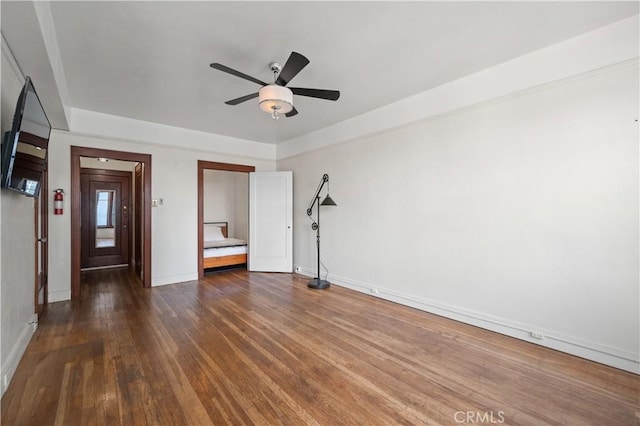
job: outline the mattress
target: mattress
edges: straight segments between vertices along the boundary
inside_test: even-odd
[[[246,243],[242,245],[235,245],[226,247],[208,248],[204,249],[203,257],[205,258],[225,256],[232,255],[243,254],[247,254],[247,247]]]
[[[204,241],[204,249],[211,248],[217,248],[237,246],[246,246],[247,244],[245,240],[238,239],[234,238],[225,238],[224,240],[208,241]]]

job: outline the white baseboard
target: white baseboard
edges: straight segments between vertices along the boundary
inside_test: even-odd
[[[36,330],[38,325],[38,318],[36,314],[33,314],[31,321],[25,325],[18,339],[12,348],[7,358],[2,360],[1,374],[0,378],[1,382],[1,393],[4,394],[29,343],[33,334]]]
[[[184,274],[170,276],[156,277],[152,277],[152,287],[167,285],[180,283],[189,281],[193,281],[198,280],[198,276],[197,271],[196,273]]]
[[[49,291],[48,296],[48,303],[52,303],[57,302],[69,300],[71,299],[71,291],[69,290],[61,290],[57,291]]]
[[[474,311],[440,302],[377,287],[372,285],[347,278],[329,274],[328,280],[333,284],[441,316],[536,344],[637,374],[640,374],[640,362],[638,355],[621,349],[570,336],[566,336],[554,331],[541,329],[532,325],[522,324],[479,312]],[[296,273],[315,278],[316,272],[304,267]],[[541,333],[542,339],[533,338],[531,332]]]

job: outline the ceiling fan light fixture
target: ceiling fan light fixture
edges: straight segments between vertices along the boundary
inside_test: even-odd
[[[340,97],[340,92],[336,90],[331,90],[299,87],[287,88],[287,84],[309,63],[308,59],[299,53],[292,51],[284,66],[272,61],[269,66],[274,76],[274,82],[269,84],[241,72],[218,63],[211,63],[209,67],[257,84],[263,87],[257,92],[252,93],[224,102],[228,105],[236,105],[259,97],[259,105],[262,110],[270,114],[275,121],[283,114],[288,117],[296,116],[298,112],[293,103],[293,95],[335,101]]]
[[[272,114],[273,119],[278,119],[279,115],[288,113],[293,110],[293,94],[291,90],[286,87],[274,84],[270,84],[262,87],[259,91],[259,104],[261,109],[266,112]]]

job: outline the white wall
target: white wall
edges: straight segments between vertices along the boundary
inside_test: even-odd
[[[34,208],[33,199],[4,189],[0,194],[0,231],[1,237],[0,256],[0,385],[3,395],[35,328],[28,324],[35,320],[34,315],[35,258],[34,249]],[[1,90],[2,118],[1,125],[2,133],[10,129],[17,100],[25,79],[2,41]]]
[[[546,338],[534,342],[638,372],[640,326],[639,322],[638,135],[638,61],[633,62],[470,108],[278,162],[278,170],[294,170],[295,261],[310,277],[315,271],[314,234],[304,211],[323,172],[330,174],[331,194],[339,207],[322,209],[322,259],[329,269],[332,282],[430,311],[531,341],[529,331],[540,331]]]
[[[277,148],[277,159],[284,159],[312,150],[413,123],[427,117],[448,113],[486,101],[584,73],[629,61],[637,60],[640,47],[640,15],[636,15],[581,35],[450,82],[308,134],[280,143]]]
[[[228,222],[228,229],[229,237],[238,238],[247,240],[248,230],[248,173],[213,170],[204,170],[203,177],[203,214],[205,222],[223,221]]]
[[[5,380],[10,380],[35,328],[28,324],[36,320],[34,313],[35,260],[34,251],[34,210],[33,199],[19,194],[2,190],[0,194],[1,199],[2,235],[1,249],[2,259],[0,294],[2,320],[1,325],[2,393],[6,389]]]
[[[197,279],[197,160],[203,160],[256,166],[257,171],[269,171],[275,168],[275,160],[262,160],[158,145],[143,141],[126,141],[58,131],[53,131],[49,153],[49,187],[62,188],[68,191],[70,187],[70,145],[152,154],[152,197],[156,199],[163,198],[164,205],[152,209],[152,285],[155,286]],[[50,250],[49,295],[50,302],[70,299],[70,215],[55,216],[50,214],[49,246]]]
[[[235,205],[234,220],[234,225],[232,237],[242,239],[248,242],[249,236],[249,177],[248,173],[234,173],[234,191],[235,197],[234,201]]]

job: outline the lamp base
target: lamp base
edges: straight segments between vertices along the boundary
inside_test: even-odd
[[[330,283],[326,280],[322,280],[317,278],[315,278],[308,282],[308,287],[314,289],[325,289],[330,287]]]

